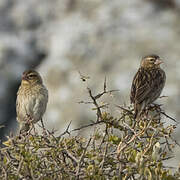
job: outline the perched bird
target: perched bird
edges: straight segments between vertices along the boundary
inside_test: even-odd
[[[139,118],[141,113],[145,107],[154,102],[160,95],[163,89],[165,84],[166,78],[165,72],[160,68],[160,64],[163,63],[163,62],[158,55],[149,55],[144,57],[143,57],[141,61],[140,67],[134,77],[131,88],[130,100],[134,105],[134,109],[135,113],[134,118]]]
[[[45,113],[48,100],[48,91],[44,85],[41,77],[39,73],[33,70],[28,70],[24,72],[23,72],[21,84],[17,93],[16,105],[17,119],[20,125],[20,133],[25,132],[26,132],[30,129],[30,125],[37,122],[42,119],[43,114]]]

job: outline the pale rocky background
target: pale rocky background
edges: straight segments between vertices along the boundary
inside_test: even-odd
[[[93,89],[93,93],[99,93],[103,88],[104,79],[106,75],[108,89],[118,89],[121,91],[114,93],[114,97],[107,97],[111,107],[108,111],[118,117],[118,110],[114,104],[129,104],[129,95],[132,79],[139,66],[139,63],[142,56],[150,53],[157,53],[165,62],[163,67],[167,75],[167,82],[163,94],[169,97],[164,98],[159,101],[168,114],[180,121],[180,27],[180,0],[76,0],[30,0],[26,1],[22,0],[0,0],[0,102],[0,123],[5,124],[6,128],[1,129],[0,136],[8,135],[10,131],[16,129],[15,112],[15,104],[16,94],[20,81],[20,76],[25,69],[32,68],[36,68],[42,75],[45,83],[49,90],[49,99],[48,108],[44,120],[47,128],[59,130],[57,134],[63,131],[71,120],[72,122],[71,129],[95,119],[95,112],[91,111],[92,106],[77,103],[82,100],[88,100],[87,86]],[[176,155],[176,160],[172,161],[172,166],[176,166],[180,161],[180,148],[177,148]],[[91,77],[88,81],[84,82],[80,79],[79,70],[82,74]],[[175,138],[180,140],[180,132],[178,128]],[[167,123],[174,123],[170,121]]]

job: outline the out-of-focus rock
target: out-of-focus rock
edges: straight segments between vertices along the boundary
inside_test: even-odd
[[[47,125],[53,128],[62,129],[67,122],[73,119],[74,125],[85,121],[94,117],[89,118],[89,112],[84,112],[84,106],[76,103],[86,98],[85,93],[87,93],[85,86],[79,76],[78,71],[92,78],[87,82],[93,89],[98,90],[103,87],[103,80],[106,75],[108,82],[108,86],[112,89],[119,89],[121,93],[117,93],[112,103],[129,103],[129,94],[132,78],[134,74],[139,66],[140,58],[144,55],[150,53],[157,53],[164,59],[165,63],[163,67],[167,73],[167,82],[163,94],[172,96],[167,99],[161,99],[161,103],[167,104],[166,108],[173,113],[176,105],[171,104],[174,95],[177,93],[177,86],[178,78],[172,75],[168,75],[170,70],[176,68],[177,59],[180,54],[176,47],[178,47],[179,31],[178,30],[179,26],[176,18],[180,16],[177,12],[166,10],[160,12],[155,10],[151,4],[143,1],[134,1],[131,3],[115,1],[103,3],[102,1],[86,1],[82,2],[77,0],[74,5],[74,10],[70,11],[64,11],[64,19],[61,15],[56,14],[56,20],[47,22],[43,27],[38,30],[43,34],[39,42],[40,47],[46,49],[49,53],[47,58],[39,69],[44,73],[46,82],[50,93],[50,101],[47,113]],[[174,84],[173,88],[168,89],[168,84]],[[42,43],[45,38],[49,42],[46,44]],[[168,108],[168,102],[173,106]]]
[[[20,78],[21,73],[26,69],[36,67],[40,71],[49,90],[49,101],[45,119],[45,125],[50,129],[56,129],[63,132],[70,120],[72,123],[72,127],[77,127],[83,123],[87,123],[94,119],[94,114],[91,110],[92,106],[79,104],[77,103],[82,100],[88,100],[86,86],[91,87],[94,94],[103,89],[104,78],[107,77],[107,87],[110,89],[119,89],[120,91],[115,93],[113,97],[106,97],[103,101],[107,100],[111,105],[110,113],[117,115],[119,113],[114,104],[118,104],[129,103],[129,93],[132,79],[139,66],[139,63],[142,56],[150,53],[155,53],[164,59],[164,66],[167,76],[167,82],[163,94],[170,96],[159,100],[159,102],[165,104],[164,107],[172,116],[178,116],[179,112],[179,70],[180,66],[179,59],[180,56],[179,45],[180,38],[179,33],[180,26],[179,21],[180,14],[177,10],[180,4],[174,1],[177,8],[162,8],[160,12],[153,4],[144,0],[125,1],[113,0],[115,1],[75,0],[31,0],[27,1],[19,0],[2,0],[0,3],[0,35],[1,39],[0,44],[0,80],[2,85],[0,91],[1,106],[0,111],[2,115],[1,123],[14,118],[15,112],[15,94],[17,90],[17,82]],[[82,74],[91,77],[86,82],[80,81],[79,70]],[[12,113],[9,113],[9,103],[11,107]],[[11,89],[14,83],[16,88]],[[13,98],[13,102],[9,101]]]
[[[174,8],[172,9],[176,8],[177,4],[176,6],[176,0],[147,0],[145,1],[149,1],[149,2],[154,4],[155,6],[156,7],[160,9],[169,8]]]
[[[8,130],[13,130],[14,128],[12,125],[13,123],[15,127],[15,108],[16,94],[22,72],[26,69],[35,67],[40,64],[41,60],[45,58],[46,52],[38,47],[37,42],[36,33],[32,31],[33,29],[32,27],[31,31],[24,31],[24,29],[19,28],[18,23],[11,16],[13,11],[17,4],[14,2],[8,0],[6,1],[1,1],[0,6],[1,11],[0,12],[0,71],[0,85],[1,83],[0,92],[0,112],[1,116],[0,119],[0,123],[6,126],[0,130],[0,138],[4,135],[8,135]]]

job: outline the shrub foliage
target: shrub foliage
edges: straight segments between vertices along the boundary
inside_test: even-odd
[[[165,162],[172,157],[170,152],[172,152],[174,147],[179,145],[172,136],[173,132],[176,127],[176,121],[161,110],[161,106],[155,105],[148,108],[142,115],[140,121],[135,121],[133,117],[133,106],[117,106],[120,112],[118,117],[114,117],[103,108],[108,107],[106,103],[99,105],[99,101],[105,93],[108,95],[115,91],[106,91],[106,81],[104,82],[104,91],[94,96],[89,88],[88,91],[91,101],[87,102],[82,101],[81,103],[91,103],[94,107],[97,119],[89,124],[80,127],[76,129],[70,130],[70,124],[64,132],[60,135],[55,137],[54,132],[50,132],[42,126],[43,132],[40,136],[33,127],[27,134],[23,134],[13,137],[9,137],[0,150],[0,179],[14,180],[25,179],[38,179],[42,180],[57,179],[100,179],[104,180],[108,179],[137,180],[176,180],[180,179],[180,173],[176,167],[172,172],[172,167],[167,167]],[[91,127],[95,128],[90,136],[86,138],[81,135],[74,135],[74,132],[78,132],[83,129],[87,129]],[[161,118],[164,117],[172,120],[172,125],[165,126]]]

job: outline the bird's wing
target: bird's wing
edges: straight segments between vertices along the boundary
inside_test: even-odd
[[[151,103],[157,99],[160,95],[162,90],[163,90],[165,84],[166,78],[165,72],[161,69],[156,69],[158,70],[153,71],[152,76],[153,82],[152,80],[150,84],[151,84],[150,88],[151,86],[151,91],[148,95],[150,98],[151,99],[150,102]]]
[[[22,101],[25,100],[20,97],[22,97],[20,91],[21,93],[21,86],[20,86],[17,93],[16,104],[16,108],[17,120],[21,120],[20,121],[23,119],[22,112],[21,114],[22,111],[21,112],[22,109]]]
[[[16,108],[17,118],[19,114],[20,105],[18,96],[18,92],[17,95],[16,104]]]
[[[146,73],[145,72],[145,71],[140,68],[136,74],[135,74],[132,84],[131,89],[131,93],[130,97],[131,103],[135,103],[135,102],[139,104],[140,103],[147,98],[148,95],[151,90],[151,86],[148,80],[150,79],[149,75]]]
[[[43,88],[40,90],[43,91],[39,94],[38,99],[36,96],[34,105],[33,109],[34,115],[37,120],[40,120],[45,112],[47,104],[48,98],[48,94],[47,89]]]

